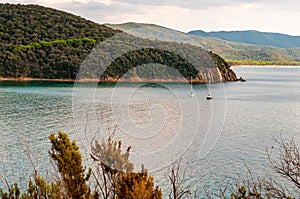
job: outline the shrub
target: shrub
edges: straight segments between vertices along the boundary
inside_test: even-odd
[[[154,184],[153,177],[149,176],[148,175],[147,171],[143,166],[141,172],[135,173],[122,173],[119,178],[116,185],[117,197],[119,199],[161,199],[162,195],[161,191],[158,187],[154,188]]]

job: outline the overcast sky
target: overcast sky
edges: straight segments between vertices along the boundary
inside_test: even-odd
[[[169,0],[171,1],[163,0],[14,0],[6,1],[0,0],[1,3],[7,3],[38,4],[70,12],[99,23],[116,23],[133,22],[153,23],[185,32],[198,29],[208,31],[231,30],[253,30],[282,33],[300,36],[300,26],[299,22],[300,16],[300,0]]]

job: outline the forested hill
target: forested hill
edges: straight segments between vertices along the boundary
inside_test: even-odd
[[[26,5],[0,4],[0,76],[5,77],[22,77],[45,78],[75,78],[79,65],[96,43],[102,41],[107,38],[114,35],[117,31],[111,29],[105,26],[89,21],[77,16],[50,8],[34,5]]]
[[[61,11],[36,5],[30,5],[0,4],[0,78],[18,78],[23,77],[53,79],[75,79],[80,66],[93,48],[106,39],[120,32],[107,27],[68,13]],[[189,77],[200,78],[200,71],[194,70],[191,65],[177,55],[173,53],[161,50],[140,49],[140,50],[133,52],[127,54],[113,62],[109,68],[101,77],[105,79],[118,79],[127,71],[140,64],[144,64],[145,59],[147,63],[157,63],[170,65],[181,73],[185,77]],[[209,53],[219,70],[222,81],[232,81],[237,79],[235,75],[220,57],[216,58],[215,54]],[[174,48],[193,49],[195,52],[204,50],[185,44],[174,44]],[[155,41],[157,46],[171,45],[159,41]],[[140,43],[149,43],[148,40],[139,39]],[[159,71],[160,75],[167,71]]]
[[[299,48],[300,46],[300,36],[294,36],[278,33],[261,32],[252,30],[246,31],[225,31],[207,32],[200,30],[193,30],[195,31],[190,31],[189,34],[206,37],[213,37],[221,39],[228,41],[238,42],[241,43],[259,45],[268,46],[272,46],[282,48]]]

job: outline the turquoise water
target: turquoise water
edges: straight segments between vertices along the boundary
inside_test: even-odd
[[[77,141],[81,148],[83,154],[88,155],[91,141],[95,137],[100,139],[115,129],[115,138],[122,139],[125,146],[132,145],[132,159],[137,170],[142,162],[156,178],[158,184],[165,188],[167,184],[166,178],[170,163],[181,159],[183,168],[187,169],[185,181],[195,189],[200,189],[205,185],[218,188],[220,181],[233,181],[240,177],[246,177],[246,165],[253,171],[253,175],[264,175],[269,169],[266,151],[266,147],[275,146],[274,138],[278,138],[280,134],[287,138],[294,137],[296,142],[300,144],[299,132],[300,116],[300,68],[294,67],[234,67],[233,70],[248,81],[231,83],[204,85],[193,85],[196,95],[193,99],[189,97],[189,84],[164,84],[159,86],[151,84],[144,86],[140,84],[100,84],[102,85],[43,82],[0,82],[0,157],[2,174],[12,181],[22,182],[30,176],[33,170],[27,154],[31,157],[33,164],[45,175],[52,170],[48,152],[50,148],[48,137],[50,133],[60,130],[68,132],[71,138]],[[205,100],[208,86],[214,98],[211,102]],[[25,146],[29,145],[29,152]],[[85,161],[89,166],[91,162]]]

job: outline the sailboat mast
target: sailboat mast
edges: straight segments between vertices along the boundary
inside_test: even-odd
[[[192,75],[190,78],[190,92],[189,97],[193,97],[194,95],[194,93],[192,85]]]

